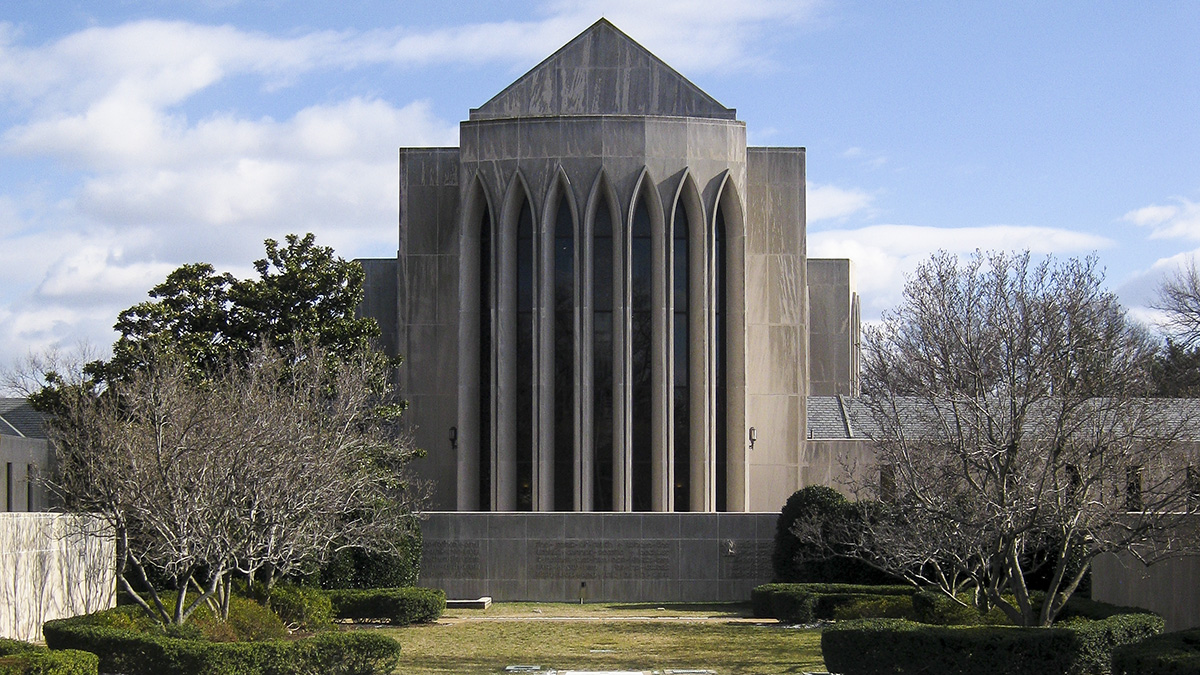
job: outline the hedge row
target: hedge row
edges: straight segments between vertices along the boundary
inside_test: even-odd
[[[898,585],[867,586],[863,585],[812,583],[772,583],[758,586],[751,591],[752,613],[757,618],[775,618],[786,623],[809,623],[814,620],[839,618],[838,611],[848,605],[878,601],[881,595],[907,598],[917,591],[912,586]]]
[[[1123,645],[1114,650],[1113,659],[1113,675],[1200,675],[1200,628],[1167,634],[1154,636],[1135,644]]]
[[[325,592],[331,602],[333,617],[361,621],[387,620],[394,625],[403,625],[434,622],[446,609],[445,592],[439,589],[408,587],[404,588],[331,590]]]
[[[933,626],[897,619],[866,619],[833,626],[822,632],[821,644],[825,665],[830,671],[850,675],[933,673],[941,675],[1042,675],[1046,673],[1077,675],[1109,672],[1115,646],[1136,643],[1163,630],[1162,617],[1148,614],[1128,614],[1097,621],[1078,619],[1059,627],[1047,628],[986,627],[951,627]]]
[[[0,639],[0,675],[98,675],[98,658],[92,653],[76,650],[50,651],[46,648],[14,640]]]
[[[42,627],[47,646],[54,650],[74,649],[90,652],[98,657],[100,672],[120,672],[126,675],[160,675],[164,673],[186,673],[200,675],[315,675],[329,673],[340,675],[382,675],[393,672],[398,659],[400,647],[394,640],[378,634],[363,632],[331,632],[296,641],[270,640],[255,642],[216,642],[180,638],[110,626],[105,614],[109,611],[48,622]]]

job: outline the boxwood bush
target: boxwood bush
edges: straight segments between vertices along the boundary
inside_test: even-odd
[[[372,621],[385,620],[395,625],[433,622],[444,612],[446,605],[445,592],[439,589],[408,587],[402,588],[367,589],[347,589],[326,591],[331,602],[333,614],[336,618],[360,621]]]
[[[93,654],[77,650],[49,651],[47,648],[19,641],[0,638],[0,675],[98,675],[98,658]]]
[[[1154,636],[1137,643],[1118,646],[1113,653],[1113,675],[1200,675],[1200,628],[1177,632]]]
[[[98,659],[96,655],[85,651],[71,650],[52,651],[43,649],[23,652],[6,656],[0,657],[0,675],[98,675]]]
[[[832,626],[822,633],[821,644],[825,665],[830,671],[850,675],[897,674],[921,673],[943,675],[1042,675],[1048,673],[1071,675],[1105,674],[1111,672],[1112,651],[1119,645],[1134,643],[1162,631],[1162,617],[1148,614],[1115,615],[1100,621],[1077,619],[1052,628],[1029,628],[978,626],[958,627],[932,626],[899,619],[868,619]]]
[[[269,606],[285,624],[298,629],[312,631],[330,628],[333,616],[331,601],[327,592],[320,589],[300,586],[282,585],[272,588],[269,599]]]
[[[825,583],[773,583],[758,586],[751,591],[752,613],[757,618],[775,618],[786,623],[807,623],[817,619],[825,620],[837,618],[843,607],[857,603],[861,608],[882,596],[898,598],[887,603],[889,612],[894,612],[898,606],[906,605],[911,609],[909,597],[917,590],[910,585],[868,585]]]
[[[293,641],[267,640],[252,642],[215,642],[204,639],[186,639],[129,626],[128,607],[48,622],[42,627],[47,645],[53,650],[76,649],[90,652],[98,657],[100,671],[128,675],[161,675],[165,673],[185,673],[197,675],[316,675],[326,673],[342,675],[383,675],[395,669],[400,647],[394,640],[378,634],[357,631],[324,633],[311,638]]]

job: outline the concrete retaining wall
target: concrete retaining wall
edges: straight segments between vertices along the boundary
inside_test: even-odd
[[[52,513],[0,513],[0,637],[39,642],[44,621],[97,611],[113,606],[115,598],[115,540],[110,529],[99,521]]]
[[[1124,553],[1119,555],[1108,554],[1098,557],[1093,563],[1092,598],[1104,602],[1147,609],[1164,616],[1167,631],[1176,631],[1200,626],[1200,555],[1164,560],[1147,567],[1131,555]]]
[[[443,588],[449,598],[472,598],[488,595],[499,601],[578,601],[583,583],[588,601],[666,602],[746,601],[753,586],[770,581],[772,544],[778,513],[524,513],[430,512],[422,523],[423,545],[420,585]]]

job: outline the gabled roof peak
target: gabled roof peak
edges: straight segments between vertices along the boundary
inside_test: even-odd
[[[503,118],[578,115],[633,115],[697,117],[735,120],[736,111],[722,105],[604,18],[600,19],[483,105],[471,111],[470,120]]]

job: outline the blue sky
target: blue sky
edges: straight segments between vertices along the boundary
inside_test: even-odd
[[[1200,2],[869,2],[853,0],[552,0],[524,2],[141,0],[87,2],[9,0],[0,11],[0,363],[51,347],[70,349],[82,340],[106,350],[115,316],[178,265],[199,260],[247,276],[267,237],[311,231],[346,258],[394,256],[396,245],[397,147],[457,144],[457,123],[514,79],[603,15],[726,105],[737,108],[752,144],[808,147],[809,255],[854,258],[866,319],[897,303],[905,273],[935,250],[1025,249],[1062,256],[1097,254],[1112,288],[1139,318],[1154,319],[1147,305],[1157,284],[1200,246]]]

